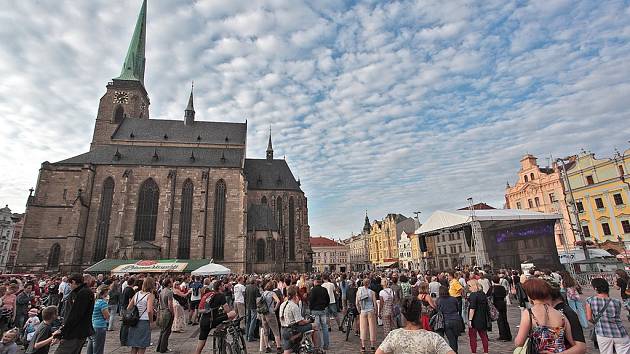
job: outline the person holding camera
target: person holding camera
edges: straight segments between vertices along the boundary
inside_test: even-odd
[[[294,343],[291,342],[292,337],[300,335],[308,331],[313,330],[315,331],[312,337],[315,348],[319,348],[319,338],[317,325],[313,323],[314,319],[304,319],[301,313],[299,306],[300,299],[298,295],[297,287],[292,285],[287,288],[287,296],[285,302],[281,305],[280,310],[281,333],[283,354],[292,354],[292,347]]]

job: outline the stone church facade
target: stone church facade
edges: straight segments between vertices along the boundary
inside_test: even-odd
[[[310,250],[307,199],[285,160],[274,159],[270,135],[265,159],[246,159],[247,123],[206,122],[196,120],[192,91],[182,120],[149,120],[150,100],[144,86],[144,49],[146,37],[146,0],[142,7],[120,76],[109,82],[99,104],[92,141],[88,152],[54,163],[44,162],[40,170],[36,189],[28,198],[23,234],[14,272],[57,272],[80,271],[103,259],[211,259],[237,272],[306,271],[312,268],[312,254]]]

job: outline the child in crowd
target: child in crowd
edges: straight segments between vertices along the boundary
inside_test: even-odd
[[[38,315],[38,310],[35,308],[31,308],[28,313],[28,319],[25,323],[23,329],[24,337],[24,345],[25,349],[27,348],[29,343],[33,337],[37,327],[40,323]]]
[[[4,333],[0,342],[0,353],[12,354],[16,354],[18,349],[16,341],[18,334],[16,329],[12,329]]]
[[[42,316],[43,322],[40,323],[33,335],[25,354],[48,354],[51,345],[57,342],[56,336],[62,332],[58,329],[53,332],[52,325],[58,316],[58,310],[56,306],[47,306],[42,312]]]

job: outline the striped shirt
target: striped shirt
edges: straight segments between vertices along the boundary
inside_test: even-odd
[[[610,298],[606,299],[593,296],[588,298],[586,301],[590,306],[594,320],[605,305],[606,302],[610,301],[610,303],[595,326],[596,334],[603,337],[614,338],[618,338],[627,337],[628,335],[620,317],[622,309],[622,305],[619,300]]]

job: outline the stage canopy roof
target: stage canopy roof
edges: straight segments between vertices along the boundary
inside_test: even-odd
[[[475,210],[475,214],[476,220],[481,222],[488,221],[500,222],[527,221],[536,221],[560,219],[562,215],[556,214],[542,213],[533,211],[514,209],[493,209],[491,210]],[[438,210],[433,213],[423,225],[415,231],[416,234],[424,234],[438,231],[442,229],[456,227],[466,225],[472,221],[469,210],[464,210],[448,211]]]

